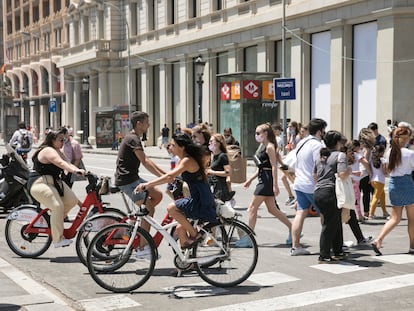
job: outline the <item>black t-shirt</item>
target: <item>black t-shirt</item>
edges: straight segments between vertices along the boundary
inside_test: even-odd
[[[214,155],[210,166],[211,170],[218,171],[224,171],[224,166],[229,165],[229,162],[228,157],[226,153],[219,153],[221,154]],[[216,178],[219,180],[226,180],[226,177],[216,176],[213,177]]]
[[[169,131],[170,131],[168,127],[164,127],[163,129],[162,127],[161,134],[162,132],[162,137],[169,137]]]
[[[115,175],[115,185],[118,186],[126,185],[135,182],[139,177],[139,171],[140,163],[139,159],[135,156],[135,150],[143,150],[140,138],[134,133],[129,133],[122,141],[119,150],[117,160],[117,165]]]

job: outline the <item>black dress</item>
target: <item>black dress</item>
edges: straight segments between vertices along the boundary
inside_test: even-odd
[[[268,154],[266,152],[266,148],[262,147],[256,154],[257,158],[259,159],[261,163],[258,168],[259,168],[258,177],[258,183],[254,192],[254,195],[263,196],[274,196],[273,187],[273,183],[272,166],[269,160]]]
[[[213,189],[214,197],[224,202],[231,199],[231,195],[228,189],[228,186],[226,181],[226,177],[217,176],[212,174],[209,178],[209,182]],[[214,171],[224,171],[224,166],[229,165],[228,157],[226,153],[221,152],[220,154],[214,155],[210,167]]]

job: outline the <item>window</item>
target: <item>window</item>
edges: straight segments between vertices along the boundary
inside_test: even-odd
[[[167,25],[171,25],[176,23],[175,12],[175,0],[167,0],[166,5],[167,5],[166,9],[167,19]]]
[[[222,53],[217,53],[217,74],[226,73],[228,73],[228,52],[220,52]]]
[[[198,0],[189,0],[188,3],[188,17],[189,19],[197,17],[198,8],[199,2]]]
[[[155,29],[156,20],[155,5],[155,0],[147,0],[147,27],[148,31],[156,30]]]
[[[222,10],[223,8],[223,0],[214,0],[213,3],[213,9],[212,7],[213,11],[215,11]]]
[[[244,71],[251,72],[256,72],[257,70],[257,46],[250,46],[252,47],[248,47],[243,50],[244,54]]]

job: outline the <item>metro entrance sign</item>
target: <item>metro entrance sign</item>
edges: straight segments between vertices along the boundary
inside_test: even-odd
[[[296,98],[295,85],[295,79],[291,78],[275,78],[273,79],[274,85],[274,101],[291,100],[295,100]]]
[[[49,101],[49,112],[51,112],[52,113],[57,111],[57,103],[55,98],[51,99]]]

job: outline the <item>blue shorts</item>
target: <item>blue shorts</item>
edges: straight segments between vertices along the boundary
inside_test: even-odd
[[[414,182],[411,175],[406,175],[397,177],[391,176],[389,180],[389,196],[392,206],[396,206],[399,207],[414,204]]]
[[[145,199],[145,192],[134,192],[135,188],[140,184],[142,183],[146,183],[147,181],[141,178],[130,184],[119,186],[119,187],[123,193],[124,192],[128,197],[130,197],[133,202],[142,201]]]
[[[297,202],[297,210],[306,210],[310,208],[312,206],[314,207],[315,211],[320,212],[314,201],[313,194],[311,193],[306,193],[296,190],[295,190]]]

